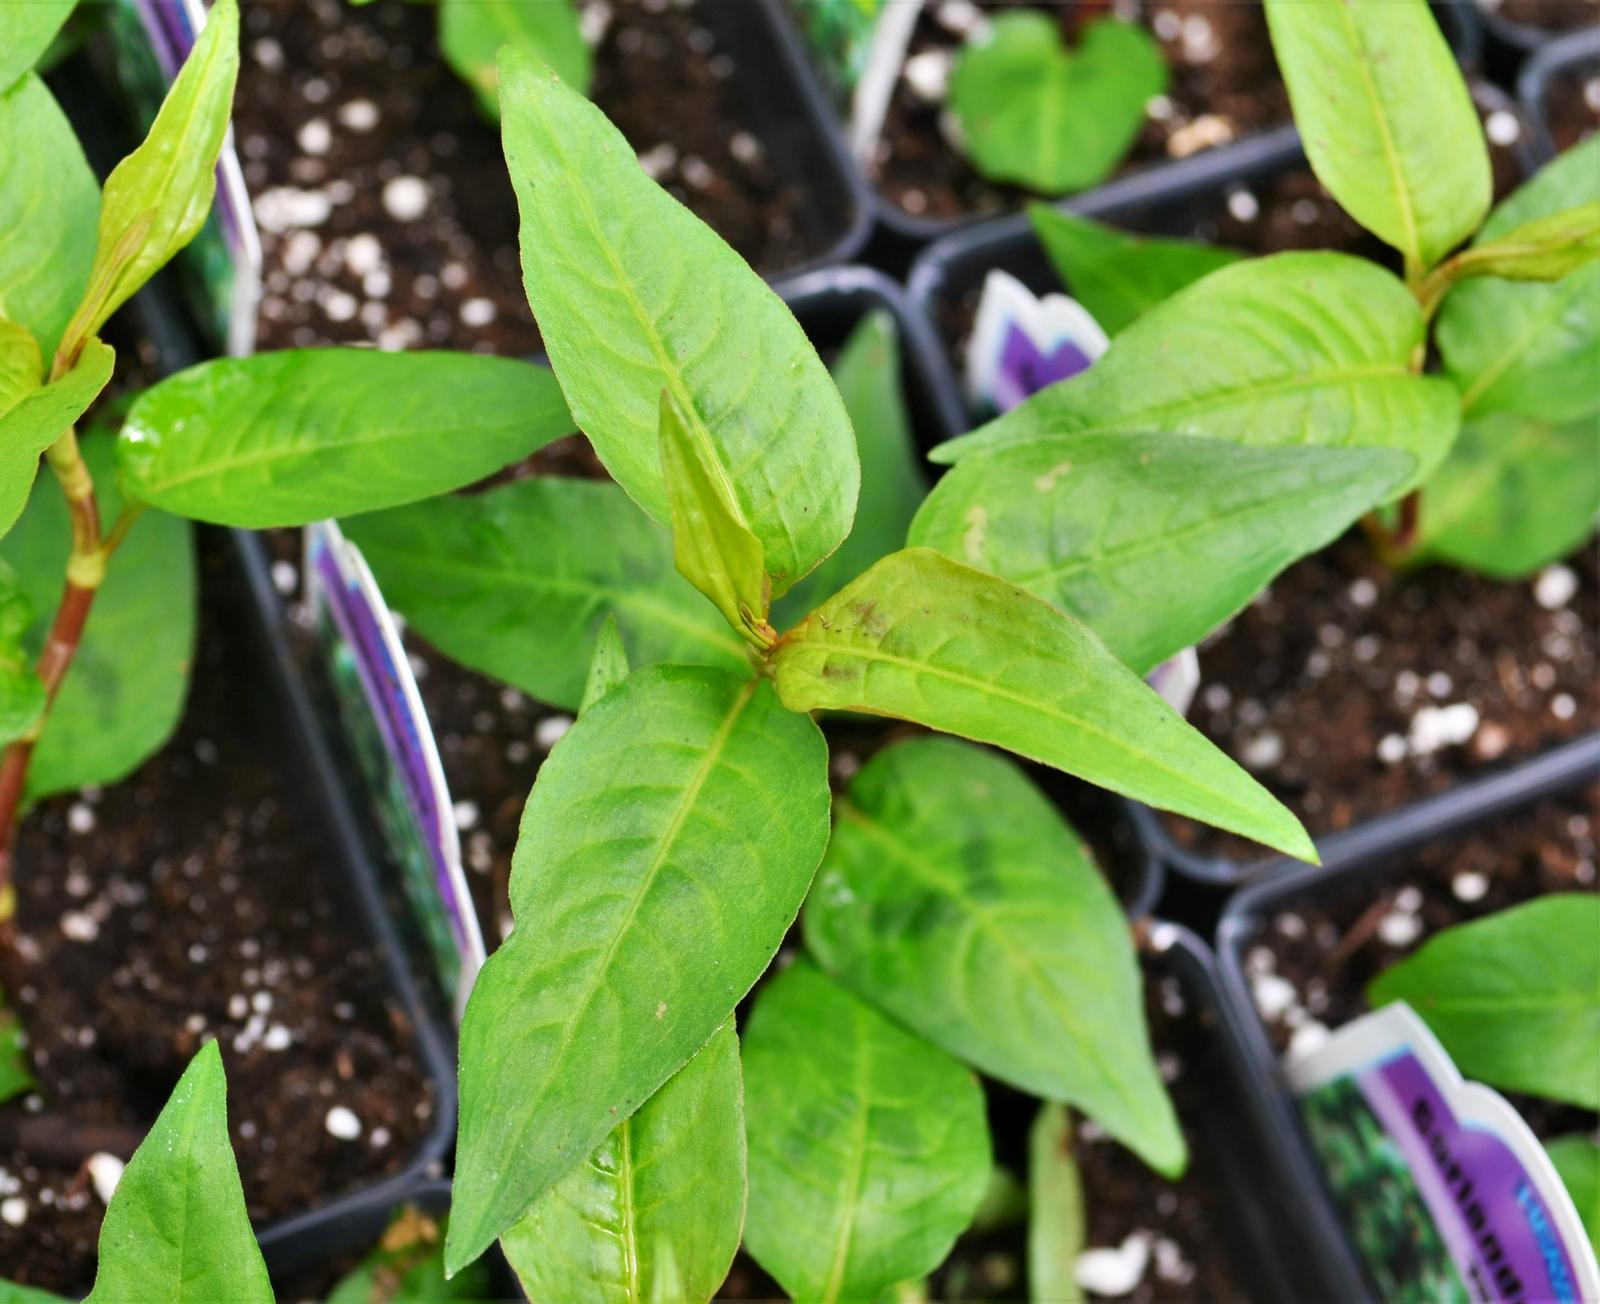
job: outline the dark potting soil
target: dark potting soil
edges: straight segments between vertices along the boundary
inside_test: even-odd
[[[335,853],[296,808],[305,799],[271,702],[241,686],[243,632],[218,615],[222,556],[215,541],[202,549],[202,615],[192,687],[182,724],[167,747],[120,785],[43,801],[23,825],[18,852],[18,950],[28,976],[14,994],[39,1090],[0,1108],[0,1259],[5,1276],[59,1292],[79,1291],[91,1284],[103,1205],[84,1164],[98,1150],[128,1158],[204,1039],[219,1039],[228,1075],[230,1131],[250,1211],[257,1223],[306,1209],[406,1165],[430,1124],[435,1102],[414,1052],[408,1016],[389,994],[381,958],[350,926],[348,908],[328,875]]]
[[[1546,92],[1543,109],[1546,122],[1552,141],[1558,151],[1565,151],[1600,130],[1600,63],[1586,68],[1568,69],[1551,79]]]
[[[1126,0],[1115,5],[1116,14],[1140,22],[1156,35],[1170,72],[1168,91],[1152,101],[1123,170],[1186,156],[1288,121],[1288,99],[1275,65],[1261,6],[1204,0]],[[939,219],[984,215],[1016,207],[1031,196],[1025,189],[986,181],[947,138],[940,124],[947,105],[943,91],[930,102],[902,75],[894,94],[870,169],[873,181],[888,200],[913,217]],[[907,57],[952,62],[962,46],[975,9],[967,0],[933,0],[919,19]],[[1083,23],[1114,11],[1104,0],[1031,6],[1057,13],[1065,41],[1075,47]],[[1016,5],[1017,0],[980,0],[977,8],[990,13]]]
[[[540,341],[522,290],[516,206],[496,126],[481,115],[475,97],[443,61],[437,47],[435,5],[390,3],[356,7],[339,0],[246,5],[236,131],[264,247],[265,291],[261,314],[262,348],[370,340],[389,350],[449,345],[518,357],[536,350]],[[647,170],[718,231],[761,271],[779,270],[822,252],[798,218],[801,196],[780,180],[733,87],[734,64],[691,8],[632,0],[592,0],[583,7],[590,29],[602,27],[592,95],[640,152]]]
[[[1277,1052],[1311,1048],[1331,1030],[1368,1011],[1365,988],[1380,973],[1447,927],[1486,916],[1545,894],[1596,890],[1596,849],[1600,831],[1600,784],[1550,801],[1395,860],[1383,870],[1295,900],[1279,909],[1245,951],[1244,964],[1255,1003]],[[1596,1127],[1595,1113],[1515,1095],[1512,1101],[1541,1138]]]
[[[1568,31],[1600,24],[1600,0],[1478,0],[1480,7],[1507,20],[1525,26],[1551,32]]]

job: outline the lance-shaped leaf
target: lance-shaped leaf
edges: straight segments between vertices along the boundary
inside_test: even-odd
[[[628,143],[597,108],[526,56],[507,50],[501,57],[503,143],[521,214],[520,242],[527,294],[574,417],[620,486],[659,522],[671,519],[659,452],[660,394],[668,390],[701,450],[719,465],[750,528],[762,544],[775,598],[834,550],[850,531],[860,472],[848,415],[817,354],[784,304],[716,234],[645,175]]]
[[[20,579],[10,565],[0,559],[0,746],[21,737],[35,723],[45,706],[45,687],[35,671],[26,636],[36,619],[33,603]],[[7,1097],[0,1087],[0,1101]],[[0,1069],[0,1082],[6,1076]]]
[[[1154,308],[1122,332],[1088,372],[1048,388],[977,432],[936,449],[934,460],[953,461],[974,452],[1051,435],[1144,432],[1207,436],[1246,445],[1382,446],[1410,452],[1419,463],[1405,490],[1421,480],[1444,456],[1459,427],[1458,394],[1446,380],[1412,375],[1411,360],[1425,340],[1425,322],[1416,300],[1392,274],[1362,259],[1331,253],[1289,253],[1245,261],[1217,271]]]
[[[11,529],[28,502],[43,452],[80,418],[111,378],[114,360],[113,349],[96,339],[87,342],[74,366],[57,380],[22,395],[0,417],[0,535]],[[58,568],[54,576],[58,581],[62,573]]]
[[[713,1036],[770,961],[799,907],[828,838],[826,745],[812,720],[783,710],[770,683],[703,668],[657,667],[640,670],[584,712],[542,767],[523,817],[509,889],[517,928],[479,974],[461,1031],[461,1125],[447,1263],[452,1272],[472,1260],[636,1109]]]
[[[441,0],[439,8],[439,44],[443,55],[457,75],[474,87],[484,111],[492,117],[499,117],[497,57],[502,46],[517,49],[548,65],[554,72],[580,93],[588,94],[594,57],[582,34],[573,0]]]
[[[96,252],[85,296],[63,339],[69,350],[97,332],[103,322],[195,236],[209,212],[215,190],[215,165],[226,135],[238,65],[238,11],[236,0],[219,0],[208,12],[202,31],[167,94],[145,141],[118,164],[104,183]]]
[[[626,679],[631,671],[615,616],[608,615],[601,626],[594,648],[579,710],[585,710]]]
[[[185,698],[194,644],[197,580],[190,524],[155,510],[140,517],[110,562],[75,657],[61,687],[28,771],[29,798],[120,780],[160,747],[177,725]],[[37,615],[23,641],[31,657],[37,659],[58,603],[72,534],[64,496],[51,476],[32,496],[16,526],[0,544],[0,557],[14,568]],[[110,434],[91,430],[80,441],[106,522],[115,521],[121,507]]]
[[[1423,496],[1417,557],[1440,559],[1506,580],[1525,576],[1579,548],[1593,531],[1600,514],[1600,412],[1559,425],[1503,411],[1468,421],[1446,461],[1428,482]]]
[[[1414,460],[1399,450],[1368,448],[1255,448],[1184,436],[1101,434],[1045,438],[964,459],[943,478],[918,513],[907,543],[934,548],[969,565],[1009,579],[1089,625],[1121,660],[1141,674],[1202,638],[1246,605],[1285,566],[1329,542],[1408,477]]]
[[[1075,1304],[1085,1298],[1076,1278],[1076,1262],[1086,1240],[1086,1217],[1081,1178],[1074,1151],[1071,1113],[1058,1104],[1045,1104],[1038,1112],[1029,1134],[1029,1214],[1027,1248],[1029,1299],[1037,1304]]]
[[[1555,281],[1600,258],[1600,200],[1528,221],[1493,240],[1478,244],[1451,260],[1458,276],[1488,276],[1521,281]]]
[[[744,1242],[749,1252],[793,1297],[821,1303],[874,1299],[893,1284],[935,1269],[974,1216],[987,1187],[992,1166],[982,1093],[972,1075],[942,1051],[905,1031],[801,960],[771,979],[759,993],[743,1038],[750,1191]]]
[[[1600,1146],[1590,1137],[1583,1135],[1570,1135],[1547,1142],[1546,1148],[1565,1186],[1572,1198],[1585,1227],[1591,1244],[1600,1254]]]
[[[1436,1033],[1463,1075],[1505,1090],[1524,1092],[1596,1110],[1600,1103],[1600,946],[1600,897],[1585,892],[1550,895],[1438,933],[1415,952],[1378,976],[1367,991],[1374,1006],[1406,1000]]]
[[[1471,280],[1452,289],[1441,308],[1437,337],[1445,368],[1462,391],[1464,411],[1473,417],[1505,410],[1544,420],[1564,423],[1600,408],[1595,379],[1600,373],[1600,264],[1590,264],[1551,284],[1520,284],[1491,278]],[[1594,137],[1565,152],[1496,208],[1479,235],[1478,246],[1486,245],[1539,218],[1600,200],[1600,137]]]
[[[614,616],[633,665],[679,662],[747,670],[746,645],[674,569],[671,540],[612,484],[536,476],[471,496],[446,496],[344,522],[346,533],[361,548],[388,599],[416,631],[458,662],[523,689],[538,700],[571,710],[580,704],[595,638],[608,615]]]
[[[721,466],[690,429],[669,392],[662,391],[660,415],[660,441],[663,475],[671,510],[675,561],[678,571],[711,600],[729,624],[757,647],[768,647],[776,636],[767,620],[770,601],[770,583],[764,569],[764,551],[760,539],[750,530]]]
[[[1488,209],[1491,196],[1490,163],[1479,120],[1458,65],[1425,0],[1385,0],[1381,3],[1353,3],[1349,0],[1266,0],[1266,12],[1273,45],[1309,161],[1316,175],[1351,216],[1404,255],[1410,268],[1430,268],[1475,229]]]
[[[218,1044],[211,1040],[194,1056],[152,1129],[124,1170],[101,1227],[97,1276],[88,1300],[94,1304],[129,1304],[157,1300],[186,1304],[210,1304],[222,1300],[272,1304],[273,1294],[249,1220],[227,1129],[225,1076]]]
[[[6,90],[31,70],[48,49],[76,5],[76,0],[22,0],[22,2],[0,5],[0,91]]]
[[[746,1193],[744,1109],[738,1041],[730,1018],[707,1045],[585,1159],[555,1185],[501,1238],[501,1246],[530,1299],[592,1304],[650,1304],[654,1301],[707,1301],[714,1296],[726,1276],[740,1240]]]
[[[0,264],[0,316],[26,328],[37,338],[44,359],[50,358],[87,285],[95,253],[99,188],[71,126],[44,83],[31,72],[0,96]],[[47,6],[4,4],[0,12],[11,13]]]
[[[806,944],[823,968],[860,996],[964,1062],[1030,1094],[1073,1104],[1169,1176],[1184,1167],[1185,1147],[1151,1052],[1143,1014],[1141,980],[1126,918],[1082,841],[1015,764],[993,752],[951,739],[921,738],[883,750],[862,770],[837,808],[836,828],[804,913]]]
[[[335,516],[352,515],[422,499],[477,481],[572,430],[559,390],[548,370],[532,363],[467,353],[435,352],[396,354],[352,347],[278,352],[205,362],[172,376],[140,395],[123,426],[118,448],[120,470],[130,493],[167,511],[216,524],[260,528],[299,525]]]
[[[773,661],[783,703],[796,711],[835,709],[906,718],[943,731],[997,745],[1130,797],[1216,825],[1303,859],[1316,856],[1310,840],[1294,816],[1179,716],[1081,624],[1009,582],[959,564],[929,549],[912,548],[884,559],[783,637]]]
[[[1060,279],[1109,335],[1115,335],[1149,309],[1199,279],[1246,256],[1241,251],[1184,240],[1138,237],[1045,204],[1033,204],[1027,209],[1032,226]]]

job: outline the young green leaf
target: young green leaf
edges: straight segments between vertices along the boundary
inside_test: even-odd
[[[1282,568],[1326,544],[1408,478],[1415,459],[1399,450],[1375,448],[1243,447],[1217,440],[1171,435],[1075,434],[1009,446],[964,459],[941,480],[916,516],[907,540],[1017,583],[1090,626],[1122,661],[1141,674],[1208,634],[1247,604]]]
[[[1315,174],[1351,216],[1405,256],[1409,273],[1429,268],[1477,228],[1492,199],[1490,165],[1480,123],[1458,65],[1425,0],[1385,0],[1381,3],[1353,3],[1349,0],[1265,0],[1272,42],[1307,154]]]
[[[5,991],[0,988],[0,1104],[36,1087],[26,1049],[26,1038],[20,1023],[7,1005]],[[4,1284],[0,1282],[0,1304],[4,1301]]]
[[[1244,261],[1214,272],[1151,310],[1122,332],[1088,372],[1050,387],[972,434],[935,450],[934,461],[954,461],[975,452],[1050,435],[1147,432],[1207,436],[1246,445],[1380,446],[1400,449],[1416,457],[1418,466],[1396,495],[1420,482],[1443,457],[1459,429],[1458,394],[1446,380],[1412,375],[1411,357],[1424,343],[1426,325],[1414,296],[1386,270],[1359,258],[1333,253],[1289,253]]]
[[[1489,276],[1518,281],[1555,281],[1600,258],[1600,200],[1528,221],[1507,234],[1474,246],[1451,260],[1458,276]]]
[[[643,173],[630,146],[599,110],[526,55],[507,50],[500,60],[504,146],[521,213],[520,241],[527,294],[574,417],[622,488],[659,522],[671,519],[660,456],[660,395],[665,388],[678,405],[702,457],[719,467],[749,528],[761,542],[775,599],[837,547],[849,533],[859,484],[859,466],[848,415],[817,354],[782,302],[720,238]]]
[[[639,511],[614,484],[536,476],[469,496],[445,496],[343,522],[346,533],[363,551],[387,597],[414,630],[458,662],[512,684],[543,702],[571,710],[580,705],[595,637],[608,614],[614,617],[635,666],[668,662],[749,671],[744,643],[674,568],[670,537]]]
[[[1423,499],[1416,559],[1440,559],[1502,579],[1519,579],[1578,549],[1594,530],[1600,510],[1600,416],[1598,412],[1561,425],[1503,412],[1467,421],[1448,457],[1427,484]]]
[[[552,375],[542,366],[511,359],[452,352],[386,353],[356,347],[277,352],[205,362],[168,378],[141,394],[131,409],[118,442],[119,468],[130,493],[165,510],[211,523],[256,528],[297,525],[409,503],[472,483],[571,431],[572,424]]]
[[[126,1167],[108,1207],[100,1233],[98,1270],[87,1304],[145,1304],[156,1299],[181,1304],[213,1304],[221,1300],[272,1304],[273,1294],[249,1219],[227,1130],[225,1073],[217,1043],[211,1040],[195,1055],[151,1130]]]
[[[821,607],[781,641],[774,659],[777,690],[790,710],[841,709],[910,719],[936,729],[996,745],[1145,802],[1216,825],[1303,859],[1315,859],[1314,846],[1295,817],[1171,709],[1082,625],[1007,581],[973,570],[928,549],[914,548],[887,557]]]
[[[1139,133],[1147,100],[1165,90],[1168,74],[1156,41],[1140,26],[1110,17],[1087,23],[1077,49],[1069,51],[1062,43],[1060,21],[1053,13],[1022,9],[996,14],[984,35],[964,48],[953,69],[948,100],[972,164],[990,180],[1020,184],[1054,196],[1095,186],[1117,166]]]
[[[9,565],[0,559],[0,745],[7,744],[23,736],[39,717],[46,704],[44,687],[34,668],[33,660],[25,641],[27,632],[37,619],[33,603],[20,579]],[[0,1087],[0,1101],[6,1097]]]
[[[668,390],[661,394],[660,433],[663,475],[672,515],[675,563],[679,572],[711,600],[730,625],[757,648],[769,647],[777,636],[767,620],[770,603],[770,583],[765,571],[763,545],[747,524],[722,468],[698,443]]]
[[[627,655],[614,614],[608,614],[600,628],[595,644],[579,710],[584,711],[626,679],[630,671]]]
[[[353,1269],[336,1283],[323,1304],[442,1304],[446,1301],[484,1301],[493,1298],[494,1286],[486,1263],[474,1264],[450,1281],[444,1276],[441,1223],[409,1207],[397,1213],[377,1245]]]
[[[28,74],[0,96],[0,233],[0,316],[32,331],[46,360],[51,357],[87,286],[95,254],[99,188],[71,126],[46,86],[36,75]],[[32,5],[3,4],[0,13],[28,10]],[[8,47],[0,38],[0,52]]]
[[[461,1032],[461,1126],[447,1263],[452,1271],[475,1258],[707,1042],[766,967],[797,912],[827,842],[829,801],[825,744],[814,722],[784,710],[770,684],[700,667],[652,667],[639,671],[584,712],[541,768],[524,814],[509,888],[518,925],[476,980]]]
[[[104,321],[194,237],[206,219],[215,190],[215,165],[226,135],[238,65],[238,11],[236,0],[220,0],[209,10],[203,29],[173,83],[144,142],[118,164],[105,182],[99,219],[97,248],[85,296],[62,340],[69,353],[99,330]]]
[[[114,361],[113,349],[96,339],[86,343],[75,365],[57,380],[22,395],[0,418],[0,536],[11,529],[27,504],[43,452],[80,418],[111,378]],[[53,576],[58,581],[62,573],[58,567]]]
[[[1595,1110],[1600,1103],[1600,946],[1600,897],[1582,892],[1547,896],[1440,932],[1415,952],[1378,976],[1368,988],[1374,1006],[1406,1000],[1436,1033],[1464,1075],[1502,1089],[1523,1092]]]
[[[597,1304],[649,1304],[650,1300],[707,1301],[714,1296],[726,1276],[740,1240],[746,1192],[744,1112],[738,1041],[731,1018],[691,1060],[583,1161],[549,1190],[501,1239],[502,1248],[531,1300],[593,1301]]]
[[[841,546],[787,594],[779,611],[790,624],[863,570],[904,543],[906,531],[928,488],[902,391],[899,342],[894,319],[886,310],[873,310],[856,325],[833,363],[832,371],[855,432],[861,467],[861,487],[854,528]]]
[[[1071,1114],[1059,1104],[1047,1103],[1040,1108],[1029,1134],[1029,1219],[1027,1244],[1029,1299],[1037,1304],[1076,1304],[1085,1298],[1075,1276],[1076,1262],[1086,1240],[1086,1218],[1081,1178],[1074,1152]]]
[[[0,5],[0,91],[6,90],[31,70],[48,49],[76,5],[77,0],[21,0],[21,2]]]
[[[0,417],[5,414],[29,393],[40,387],[42,379],[42,356],[36,339],[23,327],[0,317]]]
[[[1505,410],[1560,424],[1600,409],[1600,395],[1593,379],[1600,374],[1600,265],[1590,264],[1551,284],[1520,284],[1492,278],[1471,280],[1454,288],[1443,301],[1436,338],[1445,367],[1463,393],[1463,409],[1471,418]],[[1475,249],[1496,241],[1532,221],[1600,200],[1600,135],[1569,149],[1499,205],[1481,230]]]
[[[575,6],[570,0],[439,0],[439,44],[445,58],[457,75],[474,87],[485,114],[498,119],[499,111],[497,56],[502,46],[517,49],[545,64],[581,94],[587,94],[593,69],[593,55],[582,35]]]
[[[1061,211],[1049,205],[1034,203],[1027,209],[1032,226],[1058,276],[1074,297],[1082,303],[1108,335],[1115,335],[1151,308],[1206,275],[1245,257],[1241,251],[1186,240],[1151,238],[1130,235],[1090,219]]]
[[[982,1095],[974,1077],[940,1050],[901,1029],[802,960],[772,978],[759,993],[743,1038],[750,1190],[745,1239],[747,1251],[794,1297],[822,1304],[875,1298],[896,1283],[928,1272],[939,1264],[971,1220],[984,1194],[992,1165]]]
[[[837,808],[834,834],[803,915],[807,946],[824,969],[860,996],[964,1062],[1027,1093],[1073,1104],[1169,1176],[1184,1167],[1185,1147],[1150,1049],[1143,1013],[1140,975],[1126,918],[1083,843],[1021,770],[1003,756],[952,739],[920,738],[883,750],[862,770]]]
[[[1546,1148],[1576,1206],[1592,1245],[1600,1254],[1600,1146],[1590,1137],[1580,1134],[1561,1137],[1546,1143]]]
[[[63,682],[28,771],[29,799],[122,779],[163,744],[177,725],[185,698],[194,643],[197,579],[190,524],[151,510],[137,522],[109,564],[76,657]],[[52,476],[33,494],[15,528],[0,543],[0,556],[20,577],[37,617],[23,640],[31,657],[37,658],[60,598],[71,534],[64,496]],[[106,522],[115,521],[121,506],[109,433],[91,430],[80,441]]]

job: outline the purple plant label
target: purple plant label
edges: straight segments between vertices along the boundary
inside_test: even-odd
[[[461,864],[459,834],[434,738],[395,622],[362,555],[330,521],[306,528],[306,588],[318,640],[339,705],[339,716],[351,752],[356,756],[391,860],[400,871],[407,900],[426,940],[459,1017],[476,974],[484,960],[484,944]]]
[[[1382,1298],[1531,1304],[1535,1301],[1582,1301],[1600,1298],[1600,1269],[1577,1210],[1549,1158],[1519,1113],[1498,1092],[1463,1079],[1439,1041],[1410,1007],[1401,1001],[1357,1019],[1284,1067],[1348,1233]]]

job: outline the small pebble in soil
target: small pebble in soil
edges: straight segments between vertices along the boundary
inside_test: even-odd
[[[85,1166],[96,1193],[102,1203],[109,1204],[123,1173],[125,1166],[124,1161],[115,1155],[105,1152],[97,1152],[89,1157]]]
[[[1311,1054],[1325,1044],[1330,1034],[1328,1028],[1323,1024],[1315,1020],[1308,1020],[1295,1029],[1290,1039],[1289,1050],[1290,1057],[1295,1058]]]
[[[1465,870],[1454,875],[1451,884],[1453,895],[1462,902],[1471,903],[1482,899],[1486,894],[1490,885],[1488,877],[1480,871]]]
[[[1151,1239],[1148,1232],[1141,1230],[1132,1233],[1117,1248],[1092,1248],[1080,1253],[1075,1264],[1074,1274],[1079,1286],[1095,1294],[1114,1298],[1131,1294],[1144,1277],[1150,1259]]]
[[[382,194],[382,201],[385,209],[395,220],[407,222],[417,220],[428,210],[430,196],[426,182],[414,176],[404,175],[392,179],[385,184]]]
[[[360,1119],[348,1108],[342,1105],[336,1105],[329,1109],[326,1115],[324,1126],[328,1133],[339,1140],[352,1141],[361,1136],[362,1126]]]
[[[570,716],[560,714],[547,717],[539,721],[535,727],[535,740],[541,749],[547,751],[554,747],[571,727],[573,720]]]
[[[942,103],[947,93],[955,60],[951,51],[935,47],[923,51],[906,60],[903,75],[912,92],[921,100],[930,104]]]
[[[1557,564],[1548,567],[1541,571],[1534,581],[1534,596],[1540,606],[1548,610],[1555,610],[1566,607],[1578,591],[1579,581],[1575,572],[1568,566]]]
[[[476,802],[468,800],[463,800],[455,803],[453,808],[455,821],[459,830],[464,832],[471,829],[477,824],[479,817],[479,809]]]
[[[71,832],[78,834],[86,834],[92,831],[96,825],[96,819],[93,809],[88,805],[82,802],[76,802],[69,809],[67,819],[68,827]]]
[[[1447,747],[1469,742],[1480,723],[1478,710],[1470,703],[1462,702],[1439,707],[1423,706],[1412,719],[1407,742],[1410,753],[1418,756],[1427,755]]]
[[[19,1196],[13,1196],[0,1202],[0,1220],[14,1227],[22,1226],[27,1220],[29,1209],[27,1200]]]
[[[1485,134],[1490,143],[1502,147],[1509,147],[1521,137],[1521,123],[1513,112],[1501,109],[1490,112],[1484,122]]]
[[[1407,946],[1416,940],[1422,930],[1422,924],[1415,914],[1397,910],[1384,916],[1379,922],[1376,930],[1379,938],[1385,945],[1398,948]]]
[[[380,119],[380,115],[377,105],[369,99],[359,98],[347,102],[338,109],[338,119],[342,125],[352,130],[365,133],[376,127]]]
[[[60,930],[65,937],[72,941],[86,943],[94,941],[99,935],[99,924],[92,915],[84,911],[69,911],[62,915],[60,921]]]

